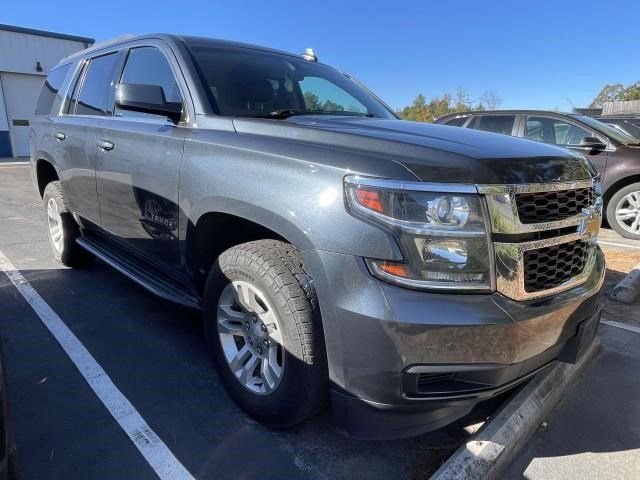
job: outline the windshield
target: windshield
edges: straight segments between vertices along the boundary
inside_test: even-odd
[[[262,117],[285,118],[290,115],[309,114],[325,114],[395,118],[390,110],[365,89],[348,76],[330,67],[293,56],[243,48],[210,46],[202,44],[193,44],[189,47],[200,70],[214,108],[220,115],[239,117]]]
[[[597,131],[623,144],[636,144],[640,142],[640,140],[598,120],[582,115],[573,115],[573,117],[581,121]]]

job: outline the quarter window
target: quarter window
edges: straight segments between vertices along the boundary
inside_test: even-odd
[[[127,84],[134,84],[153,85],[160,86],[164,92],[165,100],[169,102],[182,103],[182,99],[180,91],[173,72],[168,61],[162,52],[158,49],[154,47],[139,47],[130,50],[121,78],[120,83]],[[116,117],[158,117],[158,115],[121,109],[116,106],[115,113]]]
[[[71,66],[72,65],[68,64],[52,70],[51,70],[48,75],[37,103],[35,115],[49,115],[52,111],[56,97],[58,97],[57,104],[59,109],[61,99],[58,94],[61,87]]]
[[[526,128],[526,139],[560,145],[580,145],[581,141],[584,137],[593,136],[589,131],[560,119],[556,119],[548,117],[527,117]]]
[[[475,123],[474,129],[484,131],[507,135],[511,135],[515,121],[515,115],[479,115]]]
[[[80,115],[106,116],[112,114],[113,75],[118,56],[116,53],[112,53],[92,59],[86,68],[86,73],[80,87],[80,92],[75,101],[75,114]],[[70,110],[74,107],[71,105]]]

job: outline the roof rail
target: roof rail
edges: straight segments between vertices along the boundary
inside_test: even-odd
[[[97,43],[86,49],[81,51],[85,53],[98,50],[124,41],[133,39],[139,37],[139,35],[131,34],[126,34],[101,42]],[[73,57],[79,54],[80,52],[76,52],[69,55],[64,59],[67,59]]]

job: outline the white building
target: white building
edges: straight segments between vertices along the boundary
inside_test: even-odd
[[[90,46],[94,43],[94,39],[0,24],[0,157],[11,157],[28,156],[29,120],[34,113],[37,101],[48,71],[64,57]]]

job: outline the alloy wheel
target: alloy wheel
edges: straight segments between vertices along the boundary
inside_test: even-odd
[[[53,247],[58,253],[62,251],[63,245],[64,235],[61,216],[59,212],[58,205],[55,198],[50,198],[47,203],[47,215],[49,234]]]
[[[620,199],[615,209],[615,215],[617,223],[625,230],[634,234],[640,234],[640,191],[634,191],[636,192],[631,192]]]
[[[278,316],[263,293],[253,285],[244,281],[233,281],[225,287],[220,296],[217,312],[217,325],[219,337],[226,361],[237,380],[247,389],[253,393],[261,395],[270,394],[279,386],[284,370],[284,352],[282,332]]]

